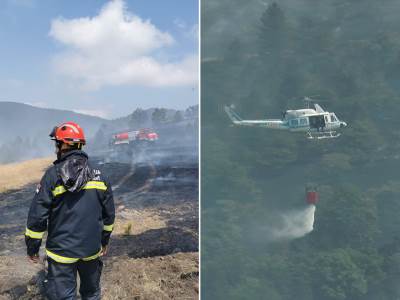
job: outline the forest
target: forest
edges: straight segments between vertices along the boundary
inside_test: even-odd
[[[374,1],[333,0],[329,1],[306,0],[266,2],[255,0],[247,1],[209,0],[202,3],[201,126],[202,177],[201,194],[202,216],[201,227],[202,275],[201,290],[203,299],[332,300],[394,300],[400,297],[400,141],[399,121],[400,105],[400,2],[392,0]],[[238,113],[245,119],[279,118],[284,110],[304,108],[303,97],[312,97],[325,109],[332,112],[348,124],[339,138],[318,141],[306,139],[304,134],[258,128],[232,127],[222,106],[234,104]],[[317,186],[320,199],[315,208],[312,230],[301,236],[275,235],[294,216],[293,212],[306,208],[305,188],[310,182]]]

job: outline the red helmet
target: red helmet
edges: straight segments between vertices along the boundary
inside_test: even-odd
[[[54,128],[50,134],[51,139],[53,140],[62,142],[70,145],[79,144],[83,144],[83,146],[86,142],[83,130],[79,125],[73,122],[66,122],[56,127],[54,127]]]

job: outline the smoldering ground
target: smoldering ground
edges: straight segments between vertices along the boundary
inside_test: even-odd
[[[114,233],[112,237],[109,258],[105,258],[105,270],[108,278],[116,278],[121,284],[129,286],[135,282],[135,289],[114,289],[114,284],[106,280],[103,285],[105,292],[105,299],[111,299],[111,295],[134,299],[133,293],[146,294],[148,285],[168,280],[171,284],[171,288],[162,288],[163,295],[188,294],[190,299],[196,295],[198,272],[197,252],[198,248],[198,173],[197,148],[193,149],[193,144],[185,147],[178,145],[174,146],[167,143],[155,148],[153,153],[143,150],[140,155],[133,155],[128,162],[114,161],[106,162],[103,156],[92,156],[94,163],[101,163],[103,171],[110,179],[113,186],[117,215]],[[0,254],[8,263],[8,268],[14,269],[14,273],[0,278],[0,296],[17,295],[17,299],[42,299],[40,292],[35,288],[35,282],[39,282],[41,277],[35,275],[36,270],[27,269],[23,272],[23,266],[17,262],[24,259],[26,251],[22,234],[24,230],[27,211],[37,184],[31,184],[19,189],[0,194],[0,210],[5,217],[0,222],[1,233]],[[119,265],[138,264],[137,258],[146,262],[147,271],[154,274],[154,278],[143,280],[143,286],[138,286],[136,278],[141,278],[142,269],[133,268],[118,269]],[[180,275],[176,276],[176,270],[182,270]],[[152,294],[161,292],[152,290]],[[157,269],[164,267],[162,272]]]
[[[129,144],[115,145],[111,139],[112,133],[107,133],[102,145],[98,147],[91,147],[91,153],[96,156],[104,162],[114,162],[127,163],[139,165],[142,164],[163,165],[198,164],[198,125],[196,120],[192,120],[173,124],[165,124],[154,129],[158,136],[158,140],[153,142],[131,141]],[[124,132],[121,128],[115,132]]]
[[[168,298],[173,298],[177,295],[186,295],[190,298],[197,296],[198,264],[197,256],[198,244],[198,127],[194,120],[183,124],[176,124],[157,129],[159,140],[154,144],[122,149],[111,148],[108,142],[110,137],[107,133],[103,135],[104,145],[90,138],[86,149],[94,165],[99,164],[105,175],[110,179],[113,189],[117,215],[114,233],[112,237],[109,258],[105,258],[105,270],[108,278],[113,278],[129,288],[115,289],[115,284],[106,280],[103,284],[105,299],[124,298],[133,299],[136,294],[146,295],[151,292],[151,298],[159,298],[168,294]],[[0,297],[10,295],[19,299],[42,299],[41,292],[34,285],[41,282],[34,269],[23,269],[23,264],[18,264],[25,256],[26,252],[23,237],[27,213],[37,182],[0,194],[0,210],[5,217],[0,222],[1,233],[0,254],[7,262],[7,268],[15,270],[12,275],[0,276]],[[145,262],[147,274],[154,273],[151,278],[144,278],[141,286],[136,279],[142,277],[143,268],[130,267],[119,271],[119,264],[137,266],[137,258]],[[169,281],[168,289],[148,291],[148,285]],[[180,275],[175,276],[177,271],[182,270]],[[47,141],[50,148],[53,143]]]

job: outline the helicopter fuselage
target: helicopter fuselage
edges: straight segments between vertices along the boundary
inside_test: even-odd
[[[342,128],[347,126],[347,123],[339,120],[334,113],[325,111],[317,104],[315,104],[315,109],[310,108],[294,110],[288,110],[283,113],[281,119],[248,120],[244,120],[234,111],[232,107],[225,106],[225,111],[231,120],[235,125],[259,127],[282,130],[287,130],[293,132],[306,132],[309,139],[318,138],[316,139],[325,138],[332,138],[337,137],[341,134],[336,133],[336,129]]]
[[[312,131],[316,132],[327,131],[331,131],[348,126],[345,122],[339,120],[334,113],[328,112],[317,113],[317,112],[311,109],[301,109],[303,110],[289,111],[285,112],[285,118],[282,120],[284,125],[291,131],[297,132],[295,131],[307,132]]]
[[[334,113],[325,112],[323,113],[310,112],[304,113],[297,111],[292,112],[288,111],[284,119],[275,119],[253,120],[244,120],[233,122],[239,125],[263,127],[273,129],[287,130],[295,132],[306,132],[313,131],[317,132],[322,131],[330,131],[338,129],[346,126],[346,123],[339,120]]]

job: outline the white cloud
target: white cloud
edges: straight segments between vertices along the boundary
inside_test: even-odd
[[[176,27],[180,29],[186,29],[187,27],[187,25],[185,21],[179,18],[176,18],[173,22]]]
[[[173,23],[178,30],[182,33],[184,37],[189,39],[193,39],[197,41],[199,37],[199,29],[198,24],[189,25],[183,20],[179,18],[176,18],[173,22]]]
[[[197,40],[199,39],[199,28],[198,24],[194,24],[190,29],[187,34],[189,38],[190,37],[194,39]]]
[[[124,0],[114,0],[107,3],[101,10],[98,15],[92,18],[66,19],[60,18],[53,20],[51,25],[50,36],[64,45],[66,49],[54,57],[53,62],[56,71],[71,78],[83,81],[83,86],[88,89],[98,89],[104,86],[129,85],[156,86],[173,86],[192,85],[198,82],[197,56],[189,55],[179,61],[170,61],[166,58],[166,49],[176,43],[171,35],[158,29],[149,20],[145,20],[127,11]],[[163,61],[157,57],[164,57]]]
[[[94,110],[80,109],[74,110],[74,112],[87,115],[99,117],[104,118],[108,118],[108,116],[109,116],[107,111],[99,110]]]

